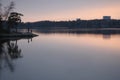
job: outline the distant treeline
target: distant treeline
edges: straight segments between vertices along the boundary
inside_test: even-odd
[[[120,28],[120,20],[102,20],[104,19],[98,20],[81,20],[77,19],[79,20],[67,21],[43,21],[35,22],[23,23],[18,27],[25,28],[59,28],[57,27],[62,28],[67,28],[71,29],[76,28],[74,29],[79,28]]]

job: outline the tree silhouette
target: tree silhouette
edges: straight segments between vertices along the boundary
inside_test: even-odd
[[[16,33],[17,31],[17,26],[19,22],[20,24],[21,20],[21,16],[23,16],[23,14],[15,12],[10,13],[10,16],[8,18],[8,30],[10,33],[10,29],[14,27],[16,28]]]
[[[0,32],[1,32],[3,27],[2,26],[2,18],[0,14]]]
[[[10,3],[8,6],[4,6],[2,5],[2,1],[0,0],[0,32],[4,33],[8,30],[4,30],[3,27],[5,26],[2,25],[4,21],[5,23],[7,21],[10,14],[13,10],[15,5],[15,3],[13,1],[11,2]]]

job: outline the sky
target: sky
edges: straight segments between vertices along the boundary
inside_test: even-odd
[[[90,20],[88,19],[102,19],[103,16],[110,16],[114,19],[120,19],[120,0],[2,0],[5,5],[7,5],[10,1],[14,1],[16,5],[15,4],[15,8],[14,11],[19,12],[25,15],[24,16],[23,19],[22,17],[23,22],[32,22],[46,20],[58,21],[63,20],[75,20],[77,18]]]

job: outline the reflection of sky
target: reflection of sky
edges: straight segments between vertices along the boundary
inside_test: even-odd
[[[114,18],[119,19],[120,17],[120,12],[119,7],[120,9],[119,3],[120,5],[120,0],[14,0],[16,3],[16,11],[18,11],[24,14],[25,15],[24,17],[24,21],[31,21],[48,20],[65,20],[79,18],[83,19],[87,19],[102,18],[102,16],[107,15],[113,16],[111,17]],[[11,1],[9,0],[4,0],[4,2]]]
[[[38,37],[34,37],[32,42],[28,44],[26,40],[20,40],[18,41],[18,45],[21,49],[22,50],[23,58],[15,60],[14,62],[15,66],[15,70],[12,74],[9,70],[3,70],[2,68],[2,74],[0,80],[48,80],[119,80],[120,78],[120,52],[120,35],[112,35],[109,39],[105,39],[104,40],[103,35],[87,34],[60,34],[54,33],[52,34],[39,34],[39,36]]]

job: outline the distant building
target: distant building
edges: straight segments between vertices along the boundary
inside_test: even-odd
[[[103,20],[111,20],[111,16],[103,16]]]
[[[76,21],[81,21],[81,19],[79,18],[77,18]]]

